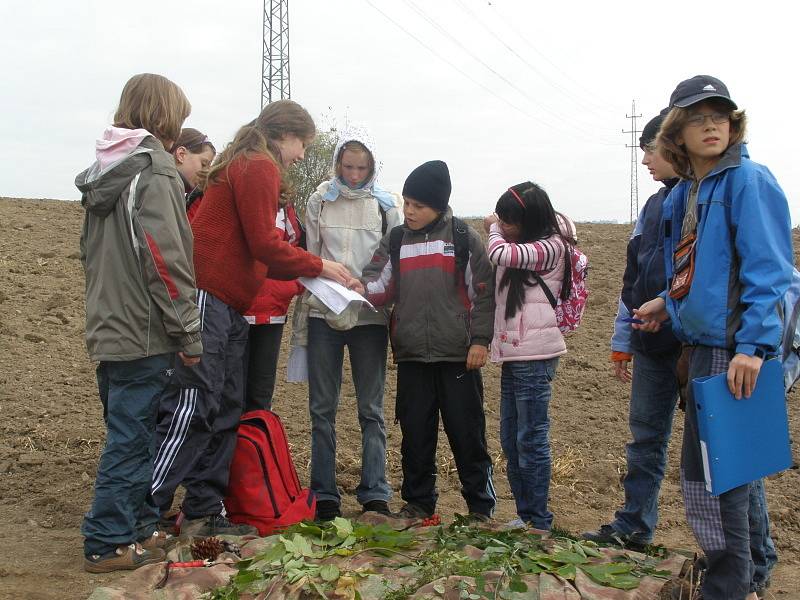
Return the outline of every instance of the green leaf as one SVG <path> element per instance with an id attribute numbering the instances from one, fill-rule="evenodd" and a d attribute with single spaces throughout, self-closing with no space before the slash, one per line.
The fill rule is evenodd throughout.
<path id="1" fill-rule="evenodd" d="M 444 584 L 440 581 L 438 581 L 433 584 L 433 587 L 434 591 L 440 595 L 444 596 L 445 592 L 445 588 Z"/>
<path id="2" fill-rule="evenodd" d="M 576 568 L 575 564 L 566 564 L 557 569 L 556 569 L 555 573 L 561 577 L 568 580 L 574 580 L 576 576 Z"/>
<path id="3" fill-rule="evenodd" d="M 577 564 L 583 564 L 589 562 L 585 556 L 581 556 L 579 553 L 565 550 L 562 550 L 552 555 L 551 556 L 551 560 L 563 563 L 576 565 Z"/>
<path id="4" fill-rule="evenodd" d="M 335 565 L 331 564 L 324 564 L 320 569 L 319 574 L 322 579 L 327 582 L 331 582 L 336 580 L 339 578 L 340 574 L 339 568 Z"/>
<path id="5" fill-rule="evenodd" d="M 518 592 L 523 593 L 528 591 L 528 587 L 526 583 L 516 574 L 510 581 L 509 586 L 509 590 L 513 592 Z"/>
<path id="6" fill-rule="evenodd" d="M 594 581 L 600 584 L 620 589 L 635 589 L 639 584 L 639 579 L 629 573 L 633 569 L 633 565 L 618 563 L 603 563 L 592 565 L 581 565 L 581 569 Z"/>
<path id="7" fill-rule="evenodd" d="M 295 554 L 306 557 L 312 557 L 314 553 L 311 544 L 308 540 L 298 533 L 296 533 L 293 538 L 292 541 L 295 547 Z"/>
<path id="8" fill-rule="evenodd" d="M 343 539 L 353 534 L 353 525 L 351 521 L 342 517 L 335 517 L 331 522 L 334 527 L 336 531 L 337 536 Z"/>

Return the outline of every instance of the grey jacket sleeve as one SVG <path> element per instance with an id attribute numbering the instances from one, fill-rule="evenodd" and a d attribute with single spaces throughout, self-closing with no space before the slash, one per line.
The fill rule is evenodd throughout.
<path id="1" fill-rule="evenodd" d="M 136 233 L 142 264 L 142 270 L 152 299 L 161 310 L 164 327 L 168 335 L 178 339 L 183 352 L 189 356 L 198 356 L 203 353 L 200 333 L 200 316 L 196 301 L 196 291 L 193 264 L 193 238 L 185 212 L 183 194 L 177 178 L 154 171 L 152 177 L 142 177 L 137 188 L 135 220 L 137 224 Z"/>
<path id="2" fill-rule="evenodd" d="M 363 268 L 361 280 L 366 289 L 366 297 L 374 306 L 386 306 L 392 303 L 395 293 L 395 281 L 393 277 L 389 246 L 391 228 L 383 237 L 379 246 L 369 263 Z"/>
<path id="3" fill-rule="evenodd" d="M 466 280 L 469 287 L 468 292 L 472 303 L 470 324 L 471 345 L 478 344 L 488 346 L 492 340 L 494 328 L 494 312 L 495 308 L 493 282 L 493 268 L 487 256 L 485 248 L 479 235 L 473 228 L 469 227 L 469 235 L 470 257 Z"/>

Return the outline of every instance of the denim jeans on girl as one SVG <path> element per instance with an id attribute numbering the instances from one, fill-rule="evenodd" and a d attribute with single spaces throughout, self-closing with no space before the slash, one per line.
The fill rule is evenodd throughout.
<path id="1" fill-rule="evenodd" d="M 373 500 L 390 500 L 391 490 L 385 475 L 386 451 L 386 437 L 383 412 L 383 402 L 388 340 L 388 328 L 382 325 L 364 325 L 341 331 L 331 328 L 323 318 L 311 317 L 308 326 L 309 403 L 312 429 L 311 436 L 311 469 L 310 486 L 320 500 L 341 501 L 336 481 L 336 415 L 339 403 L 345 345 L 348 349 L 357 400 L 358 415 L 361 432 L 361 480 L 356 490 L 357 501 L 362 505 Z"/>
<path id="2" fill-rule="evenodd" d="M 129 361 L 113 361 L 100 362 L 97 368 L 97 381 L 107 429 L 106 441 L 97 470 L 93 502 L 83 521 L 81 532 L 85 537 L 84 549 L 85 555 L 104 554 L 114 551 L 117 547 L 149 538 L 155 530 L 160 514 L 149 492 L 153 473 L 153 442 L 159 396 L 168 383 L 168 372 L 175 357 L 170 353 Z"/>
<path id="3" fill-rule="evenodd" d="M 504 362 L 502 366 L 501 387 L 501 409 L 500 430 L 501 444 L 507 459 L 507 476 L 514 497 L 519 518 L 539 529 L 550 530 L 554 515 L 548 510 L 548 497 L 551 472 L 551 455 L 549 441 L 549 421 L 548 408 L 551 395 L 551 386 L 558 364 L 558 357 L 549 360 Z"/>

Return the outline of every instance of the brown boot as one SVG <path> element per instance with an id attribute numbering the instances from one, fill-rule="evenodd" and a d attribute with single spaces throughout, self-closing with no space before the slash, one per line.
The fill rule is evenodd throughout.
<path id="1" fill-rule="evenodd" d="M 121 570 L 134 570 L 146 565 L 165 561 L 165 552 L 159 548 L 155 548 L 148 550 L 144 549 L 140 544 L 121 545 L 114 551 L 104 555 L 90 555 L 85 557 L 84 564 L 85 571 L 92 573 L 106 573 Z"/>

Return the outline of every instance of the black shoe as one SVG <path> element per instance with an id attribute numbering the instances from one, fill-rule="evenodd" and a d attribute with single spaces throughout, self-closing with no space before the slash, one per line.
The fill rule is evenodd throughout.
<path id="1" fill-rule="evenodd" d="M 194 519 L 185 519 L 181 527 L 181 533 L 198 537 L 210 537 L 218 535 L 247 536 L 258 536 L 258 531 L 255 527 L 244 524 L 234 524 L 224 516 L 220 514 Z"/>
<path id="2" fill-rule="evenodd" d="M 473 524 L 478 524 L 487 523 L 491 521 L 491 517 L 485 514 L 476 512 L 469 512 L 465 519 L 467 523 Z"/>
<path id="3" fill-rule="evenodd" d="M 395 518 L 412 519 L 425 519 L 430 518 L 433 514 L 433 510 L 429 511 L 417 504 L 407 503 L 397 512 L 392 514 Z"/>
<path id="4" fill-rule="evenodd" d="M 316 515 L 315 520 L 320 521 L 330 521 L 337 517 L 341 517 L 342 515 L 339 503 L 332 500 L 319 500 L 316 504 Z"/>
<path id="5" fill-rule="evenodd" d="M 391 516 L 392 514 L 387 502 L 383 500 L 372 500 L 367 502 L 362 505 L 362 512 L 375 512 L 387 516 Z"/>
<path id="6" fill-rule="evenodd" d="M 639 548 L 643 548 L 652 542 L 634 534 L 628 535 L 615 530 L 610 524 L 605 524 L 595 531 L 588 531 L 581 534 L 581 538 L 600 544 L 613 544 L 634 549 Z"/>

